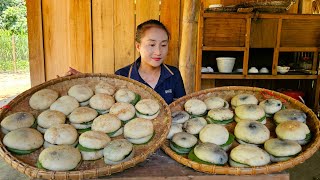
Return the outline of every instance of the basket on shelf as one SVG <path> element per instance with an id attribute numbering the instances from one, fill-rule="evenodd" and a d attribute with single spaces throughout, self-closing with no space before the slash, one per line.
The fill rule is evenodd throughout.
<path id="1" fill-rule="evenodd" d="M 216 7 L 212 8 L 208 8 L 204 11 L 209 13 L 212 12 L 237 12 L 237 9 L 239 8 L 235 7 Z"/>
<path id="2" fill-rule="evenodd" d="M 290 8 L 295 2 L 295 0 L 248 0 L 250 1 L 245 1 L 239 4 L 238 7 L 241 8 L 247 8 L 252 7 L 253 9 L 253 11 L 263 12 L 278 13 L 284 12 L 290 9 Z"/>
<path id="3" fill-rule="evenodd" d="M 307 115 L 307 124 L 313 135 L 312 141 L 302 147 L 302 152 L 294 158 L 286 161 L 275 163 L 263 166 L 246 168 L 232 167 L 228 165 L 221 166 L 202 164 L 188 159 L 187 155 L 180 155 L 171 150 L 169 144 L 169 140 L 166 140 L 162 146 L 162 149 L 173 159 L 182 164 L 198 171 L 213 174 L 243 175 L 267 174 L 282 171 L 286 169 L 291 168 L 303 162 L 314 154 L 318 150 L 320 143 L 319 121 L 313 111 L 300 102 L 290 97 L 280 93 L 262 88 L 238 86 L 228 86 L 216 88 L 208 89 L 196 92 L 183 97 L 170 104 L 171 113 L 178 111 L 184 110 L 184 105 L 186 101 L 192 98 L 203 100 L 209 97 L 214 96 L 220 97 L 229 102 L 230 102 L 231 98 L 238 94 L 246 93 L 255 95 L 259 101 L 269 98 L 275 98 L 281 100 L 286 107 L 287 108 L 295 108 L 304 111 Z M 275 125 L 268 117 L 266 125 L 270 131 L 270 138 L 275 137 Z M 232 134 L 236 123 L 234 122 L 225 126 Z M 235 141 L 234 146 L 237 144 Z"/>
<path id="4" fill-rule="evenodd" d="M 208 8 L 204 11 L 207 12 L 241 12 L 246 13 L 254 11 L 255 12 L 261 12 L 278 13 L 282 13 L 290 9 L 290 8 L 295 2 L 295 0 L 247 0 L 245 1 L 241 1 L 241 3 L 233 6 L 216 7 L 212 8 Z"/>
<path id="5" fill-rule="evenodd" d="M 107 82 L 117 88 L 124 87 L 141 95 L 141 98 L 149 98 L 157 100 L 160 105 L 160 113 L 157 118 L 152 120 L 154 127 L 155 133 L 151 141 L 143 145 L 134 145 L 135 153 L 134 157 L 130 160 L 116 165 L 106 165 L 103 159 L 92 161 L 82 161 L 80 165 L 76 169 L 69 171 L 51 171 L 37 168 L 36 165 L 37 159 L 42 149 L 42 148 L 28 155 L 15 155 L 9 152 L 2 142 L 4 134 L 0 132 L 0 156 L 9 164 L 14 168 L 32 178 L 51 179 L 78 179 L 97 178 L 95 177 L 110 175 L 117 172 L 121 172 L 128 168 L 132 167 L 143 161 L 152 153 L 159 148 L 161 144 L 165 139 L 168 133 L 171 123 L 171 113 L 169 108 L 165 101 L 155 92 L 150 88 L 134 80 L 120 76 L 107 74 L 82 74 L 74 76 L 63 77 L 48 81 L 40 85 L 34 87 L 22 93 L 12 100 L 4 109 L 0 111 L 0 121 L 8 115 L 20 111 L 29 112 L 36 117 L 42 112 L 32 109 L 29 105 L 29 99 L 34 93 L 42 89 L 47 88 L 57 91 L 60 96 L 66 95 L 70 87 L 77 84 L 85 84 L 92 88 L 101 81 Z"/>

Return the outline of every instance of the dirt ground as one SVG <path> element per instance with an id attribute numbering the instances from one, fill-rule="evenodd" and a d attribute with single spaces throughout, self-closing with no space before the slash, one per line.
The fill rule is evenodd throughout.
<path id="1" fill-rule="evenodd" d="M 24 73 L 0 73 L 0 101 L 6 99 L 10 99 L 15 96 L 21 93 L 30 88 L 31 88 L 30 75 L 29 71 Z"/>

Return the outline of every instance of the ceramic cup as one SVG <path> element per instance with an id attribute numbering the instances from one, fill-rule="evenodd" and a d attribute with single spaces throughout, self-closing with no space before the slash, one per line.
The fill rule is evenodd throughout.
<path id="1" fill-rule="evenodd" d="M 269 73 L 269 71 L 266 67 L 262 67 L 259 72 L 260 73 Z"/>

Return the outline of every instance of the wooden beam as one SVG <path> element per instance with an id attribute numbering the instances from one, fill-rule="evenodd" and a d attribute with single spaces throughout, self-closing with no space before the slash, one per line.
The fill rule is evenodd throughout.
<path id="1" fill-rule="evenodd" d="M 134 40 L 135 24 L 135 8 L 134 0 L 115 0 L 114 3 L 114 12 L 115 16 L 114 23 L 114 34 L 115 62 L 115 70 L 117 70 L 126 66 L 134 62 L 135 58 L 134 56 L 135 50 Z"/>
<path id="2" fill-rule="evenodd" d="M 200 7 L 200 11 L 198 19 L 198 31 L 197 36 L 198 34 L 197 41 L 197 53 L 196 64 L 196 68 L 195 77 L 196 75 L 195 82 L 195 91 L 197 91 L 201 90 L 201 86 L 202 82 L 201 77 L 202 61 L 202 57 L 203 39 L 203 28 L 204 24 L 203 9 L 203 4 L 201 4 Z"/>
<path id="3" fill-rule="evenodd" d="M 320 63 L 318 58 L 319 56 L 319 51 L 316 51 L 314 54 L 314 58 L 313 63 L 319 62 L 318 63 L 318 71 L 317 80 L 315 82 L 314 87 L 315 91 L 313 92 L 315 92 L 314 103 L 313 101 L 314 105 L 314 111 L 320 113 L 320 106 L 319 102 L 320 98 Z M 313 66 L 313 70 L 315 66 L 315 65 L 314 63 Z"/>
<path id="4" fill-rule="evenodd" d="M 80 0 L 82 1 L 74 0 L 69 0 L 70 5 L 69 6 L 70 28 L 69 42 L 69 46 L 70 66 L 74 67 L 80 71 L 86 73 L 92 73 L 93 69 L 92 54 L 92 29 L 91 22 L 92 24 L 91 17 L 92 13 L 91 12 L 91 0 Z"/>
<path id="5" fill-rule="evenodd" d="M 281 38 L 282 26 L 282 18 L 279 18 L 278 23 L 277 36 L 276 43 L 276 47 L 274 49 L 273 59 L 272 70 L 272 75 L 277 75 L 277 70 L 278 62 L 279 54 L 280 42 Z"/>
<path id="6" fill-rule="evenodd" d="M 319 48 L 315 47 L 279 47 L 279 51 L 282 52 L 314 52 L 318 51 Z"/>
<path id="7" fill-rule="evenodd" d="M 246 47 L 217 47 L 207 46 L 203 46 L 202 50 L 207 51 L 245 51 L 246 49 Z"/>
<path id="8" fill-rule="evenodd" d="M 166 58 L 165 63 L 178 67 L 179 51 L 179 45 L 180 39 L 179 35 L 180 17 L 180 0 L 173 0 L 175 1 L 169 0 L 163 0 L 161 1 L 160 12 L 160 20 L 167 28 L 171 35 L 171 38 L 169 44 L 169 51 L 167 59 Z"/>
<path id="9" fill-rule="evenodd" d="M 197 28 L 196 15 L 199 11 L 199 0 L 185 0 L 184 2 L 183 19 L 182 31 L 180 51 L 179 60 L 179 67 L 184 83 L 187 94 L 194 92 L 195 88 L 195 64 L 196 64 L 195 60 L 196 58 L 195 54 L 197 46 L 196 45 L 196 40 Z"/>
<path id="10" fill-rule="evenodd" d="M 46 81 L 54 78 L 58 75 L 63 75 L 68 69 L 70 61 L 70 47 L 69 43 L 70 35 L 70 25 L 69 8 L 70 2 L 66 1 L 63 3 L 59 3 L 58 1 L 46 0 L 42 0 L 42 15 L 43 20 L 42 24 L 44 43 L 43 49 L 45 58 L 45 71 Z"/>
<path id="11" fill-rule="evenodd" d="M 312 14 L 312 0 L 301 0 L 299 8 L 299 13 L 304 14 Z"/>
<path id="12" fill-rule="evenodd" d="M 114 37 L 114 1 L 96 0 L 92 0 L 92 30 L 93 38 L 92 36 L 93 44 L 93 72 L 98 73 L 108 73 L 113 74 L 115 71 L 115 60 Z"/>
<path id="13" fill-rule="evenodd" d="M 28 0 L 26 1 L 27 11 L 27 15 L 28 35 L 29 57 L 30 72 L 31 84 L 33 86 L 40 84 L 46 81 L 45 74 L 45 68 L 44 61 L 45 63 L 44 55 L 43 42 L 42 19 L 42 15 L 41 0 Z"/>
<path id="14" fill-rule="evenodd" d="M 245 43 L 245 49 L 243 59 L 243 75 L 247 75 L 248 74 L 249 56 L 250 43 L 251 31 L 251 18 L 246 18 L 246 26 Z"/>

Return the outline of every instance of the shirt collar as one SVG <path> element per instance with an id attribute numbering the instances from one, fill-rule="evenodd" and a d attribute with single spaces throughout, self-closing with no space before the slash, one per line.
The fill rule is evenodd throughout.
<path id="1" fill-rule="evenodd" d="M 131 73 L 130 78 L 137 80 L 140 82 L 144 82 L 142 83 L 147 84 L 141 77 L 138 70 L 140 66 L 141 62 L 141 57 L 139 57 L 132 65 L 132 69 Z M 161 72 L 159 80 L 155 88 L 159 85 L 164 82 L 164 80 L 174 75 L 174 73 L 170 70 L 168 66 L 163 63 L 161 65 Z"/>

